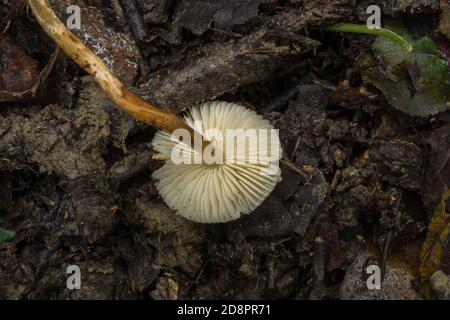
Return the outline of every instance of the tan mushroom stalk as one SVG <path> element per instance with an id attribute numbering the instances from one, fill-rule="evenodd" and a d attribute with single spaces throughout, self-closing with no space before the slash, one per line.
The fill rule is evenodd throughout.
<path id="1" fill-rule="evenodd" d="M 54 13 L 47 0 L 27 0 L 38 22 L 55 42 L 80 66 L 93 77 L 118 106 L 138 120 L 142 121 L 160 129 L 152 142 L 154 148 L 166 162 L 162 168 L 154 172 L 153 176 L 157 181 L 157 188 L 167 205 L 181 215 L 196 222 L 209 223 L 225 222 L 237 219 L 243 214 L 251 213 L 269 195 L 280 180 L 281 174 L 278 163 L 281 153 L 279 137 L 270 123 L 255 112 L 239 105 L 223 102 L 206 103 L 192 108 L 184 120 L 168 110 L 161 110 L 147 103 L 129 91 L 98 57 L 79 40 L 59 19 Z M 176 135 L 177 129 L 182 129 L 189 134 L 189 141 L 181 140 Z M 180 152 L 185 161 L 174 161 L 174 150 Z M 196 145 L 192 143 L 198 131 L 203 141 Z M 205 161 L 204 156 L 207 152 L 217 161 L 211 162 Z M 242 130 L 236 135 L 230 134 L 229 130 Z M 247 136 L 248 132 L 259 133 L 256 137 L 251 135 Z M 244 135 L 245 139 L 239 140 L 238 135 Z M 200 157 L 200 162 L 192 160 Z"/>
<path id="2" fill-rule="evenodd" d="M 97 56 L 78 39 L 55 14 L 47 0 L 28 0 L 28 4 L 32 11 L 38 22 L 50 37 L 81 67 L 97 81 L 102 88 L 112 99 L 119 107 L 131 115 L 136 119 L 144 122 L 163 130 L 170 132 L 178 128 L 184 128 L 191 130 L 180 118 L 168 110 L 161 110 L 151 105 L 135 95 L 126 88 L 116 76 L 115 77 L 102 60 Z"/>

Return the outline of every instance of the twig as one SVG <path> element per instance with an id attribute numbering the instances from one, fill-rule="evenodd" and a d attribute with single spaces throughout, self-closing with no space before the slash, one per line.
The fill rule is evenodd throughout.
<path id="1" fill-rule="evenodd" d="M 447 217 L 446 221 L 440 226 L 440 228 L 437 233 L 437 234 L 436 238 L 435 236 L 430 247 L 422 258 L 421 261 L 421 265 L 423 265 L 427 262 L 438 243 L 441 239 L 441 236 L 449 223 L 450 225 L 450 217 Z"/>
<path id="2" fill-rule="evenodd" d="M 291 153 L 290 157 L 288 158 L 291 160 L 293 159 L 297 151 L 301 141 L 301 137 L 300 135 L 297 139 L 292 152 Z"/>
<path id="3" fill-rule="evenodd" d="M 223 30 L 211 27 L 209 27 L 209 29 L 214 31 L 229 35 L 230 36 L 239 38 L 243 36 L 242 34 L 237 33 Z"/>
<path id="4" fill-rule="evenodd" d="M 268 54 L 273 53 L 278 54 L 291 51 L 289 46 L 277 46 L 279 47 L 263 48 L 251 50 L 248 50 L 238 53 L 238 56 L 248 55 L 255 54 Z"/>

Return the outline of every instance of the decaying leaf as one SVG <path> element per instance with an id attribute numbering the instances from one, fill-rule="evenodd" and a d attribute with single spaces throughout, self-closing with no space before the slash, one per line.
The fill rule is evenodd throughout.
<path id="1" fill-rule="evenodd" d="M 199 272 L 204 261 L 202 256 L 196 246 L 203 241 L 204 234 L 199 227 L 199 225 L 185 220 L 183 217 L 176 215 L 164 205 L 151 203 L 146 199 L 136 199 L 130 207 L 125 209 L 128 223 L 132 226 L 144 228 L 148 242 L 152 247 L 157 248 L 158 253 L 156 257 L 156 261 L 159 265 L 163 265 L 172 268 L 179 268 L 191 275 L 195 275 Z"/>
<path id="2" fill-rule="evenodd" d="M 195 34 L 200 35 L 202 34 L 210 28 L 212 21 L 214 24 L 215 28 L 229 30 L 235 25 L 239 25 L 243 24 L 250 19 L 258 15 L 258 8 L 261 3 L 275 2 L 272 0 L 248 0 L 244 2 L 237 0 L 204 1 L 192 0 L 184 0 L 179 9 L 180 14 L 178 16 L 175 22 L 176 25 L 186 28 Z"/>
<path id="3" fill-rule="evenodd" d="M 421 264 L 419 270 L 420 276 L 421 276 L 425 294 L 429 294 L 428 281 L 431 275 L 445 265 L 442 258 L 450 256 L 446 253 L 450 250 L 449 244 L 450 232 L 450 215 L 447 209 L 447 202 L 450 198 L 450 190 L 446 187 L 442 195 L 441 201 L 429 226 L 427 238 L 423 246 L 421 256 Z M 444 273 L 448 274 L 450 270 L 442 270 Z"/>
<path id="4" fill-rule="evenodd" d="M 160 24 L 165 23 L 170 19 L 171 12 L 173 5 L 173 0 L 137 0 L 137 4 L 142 10 L 143 18 L 146 23 L 153 24 Z"/>
<path id="5" fill-rule="evenodd" d="M 406 40 L 413 45 L 414 49 L 411 54 L 398 45 L 382 37 L 378 37 L 373 44 L 374 53 L 381 58 L 385 66 L 374 65 L 373 61 L 365 61 L 370 65 L 363 73 L 364 81 L 373 85 L 382 91 L 390 105 L 409 115 L 426 117 L 450 109 L 450 71 L 445 60 L 441 58 L 439 50 L 434 41 L 430 38 L 425 36 L 419 39 L 414 39 L 405 26 L 399 23 L 388 25 L 388 28 L 400 35 Z"/>
<path id="6" fill-rule="evenodd" d="M 435 42 L 440 51 L 441 57 L 446 61 L 448 66 L 450 63 L 450 39 L 448 38 L 443 34 L 441 33 L 437 32 L 433 35 L 433 39 Z"/>
<path id="7" fill-rule="evenodd" d="M 31 58 L 24 49 L 17 44 L 14 39 L 8 36 L 0 34 L 0 102 L 3 101 L 14 100 L 14 96 L 19 96 L 21 92 L 23 92 L 29 89 L 36 83 L 39 73 L 37 61 Z"/>
<path id="8" fill-rule="evenodd" d="M 17 16 L 20 12 L 25 6 L 26 4 L 24 0 L 3 0 L 1 1 L 3 5 L 4 6 L 0 6 L 0 31 L 3 31 L 2 32 L 6 29 L 8 29 L 8 27 L 12 19 Z"/>
<path id="9" fill-rule="evenodd" d="M 441 1 L 440 9 L 441 11 L 441 17 L 439 27 L 439 31 L 446 35 L 450 40 L 450 3 L 445 1 Z"/>

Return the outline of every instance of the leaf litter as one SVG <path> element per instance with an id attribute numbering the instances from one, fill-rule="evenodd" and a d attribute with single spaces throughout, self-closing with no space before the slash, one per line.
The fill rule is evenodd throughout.
<path id="1" fill-rule="evenodd" d="M 260 298 L 331 299 L 345 296 L 364 298 L 420 298 L 423 292 L 410 281 L 418 278 L 416 262 L 419 257 L 426 228 L 441 201 L 443 188 L 448 182 L 448 117 L 444 111 L 433 119 L 411 117 L 383 103 L 383 92 L 361 81 L 360 70 L 354 68 L 354 62 L 361 52 L 373 54 L 369 39 L 354 35 L 316 32 L 317 28 L 359 17 L 364 6 L 347 0 L 332 1 L 316 0 L 299 3 L 254 1 L 237 19 L 226 20 L 220 31 L 214 14 L 208 13 L 198 35 L 185 26 L 176 42 L 165 36 L 175 32 L 181 1 L 134 1 L 152 38 L 132 40 L 132 31 L 123 20 L 107 2 L 89 1 L 88 9 L 98 18 L 89 20 L 92 37 L 88 43 L 94 49 L 102 48 L 103 58 L 119 67 L 117 73 L 129 70 L 123 79 L 137 85 L 133 90 L 150 100 L 179 112 L 199 101 L 218 98 L 242 103 L 264 115 L 279 129 L 289 165 L 282 165 L 284 180 L 262 206 L 249 216 L 230 224 L 205 226 L 192 223 L 176 216 L 159 198 L 150 174 L 160 166 L 149 146 L 154 131 L 136 122 L 117 110 L 90 78 L 85 76 L 70 62 L 60 57 L 47 82 L 55 97 L 50 103 L 40 99 L 3 103 L 0 118 L 0 226 L 16 233 L 0 245 L 0 297 L 11 299 L 118 299 L 151 299 Z M 412 58 L 401 53 L 398 64 L 388 68 L 386 61 L 373 58 L 369 65 L 383 76 L 376 79 L 391 78 L 428 99 L 442 92 L 437 82 L 419 80 L 431 71 L 421 69 L 437 51 L 430 40 L 409 39 L 423 56 Z M 11 22 L 8 33 L 23 47 L 28 58 L 36 60 L 40 69 L 47 64 L 51 50 L 42 48 L 43 35 L 30 36 L 37 25 L 19 16 Z M 374 261 L 381 264 L 389 291 L 371 297 L 354 286 L 361 284 L 361 266 Z M 383 2 L 391 15 L 413 12 L 436 16 L 437 1 Z M 85 273 L 83 289 L 75 293 L 65 290 L 65 268 L 76 263 Z M 114 33 L 114 39 L 126 39 L 126 58 L 114 53 L 114 41 L 105 44 L 103 30 Z M 440 234 L 432 223 L 428 236 Z M 128 59 L 134 62 L 131 69 L 121 63 Z M 430 64 L 430 70 L 441 70 L 440 65 Z M 440 261 L 448 261 L 446 252 Z"/>

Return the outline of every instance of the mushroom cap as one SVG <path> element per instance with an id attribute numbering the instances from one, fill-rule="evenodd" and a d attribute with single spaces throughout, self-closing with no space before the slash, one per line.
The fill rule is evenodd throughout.
<path id="1" fill-rule="evenodd" d="M 202 104 L 189 110 L 184 121 L 210 143 L 207 148 L 213 149 L 210 154 L 215 155 L 221 153 L 223 160 L 208 164 L 203 161 L 199 163 L 178 163 L 181 161 L 173 161 L 173 150 L 182 150 L 184 158 L 191 160 L 194 155 L 206 154 L 204 150 L 201 154 L 180 138 L 159 130 L 152 141 L 153 148 L 167 160 L 161 168 L 153 173 L 152 177 L 157 180 L 156 186 L 160 194 L 168 206 L 187 219 L 202 223 L 219 223 L 231 221 L 239 218 L 243 214 L 248 214 L 261 204 L 281 179 L 281 173 L 278 162 L 281 157 L 281 151 L 278 133 L 268 121 L 253 111 L 237 104 L 216 101 Z M 257 136 L 258 144 L 251 135 L 239 141 L 228 129 L 242 129 L 247 133 L 252 133 L 250 129 L 262 134 Z M 266 152 L 266 157 L 261 157 L 262 152 Z M 266 139 L 259 138 L 264 136 L 267 131 Z M 232 141 L 232 147 L 226 142 Z M 232 148 L 235 152 L 229 152 Z M 238 135 L 242 135 L 242 130 Z"/>

